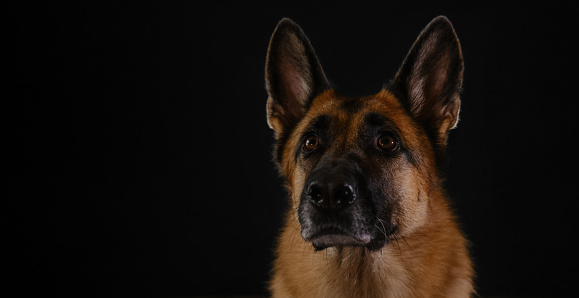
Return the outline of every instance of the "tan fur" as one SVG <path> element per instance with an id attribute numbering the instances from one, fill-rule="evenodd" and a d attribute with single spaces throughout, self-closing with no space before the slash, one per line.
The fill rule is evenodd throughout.
<path id="1" fill-rule="evenodd" d="M 287 178 L 291 201 L 285 224 L 278 245 L 273 277 L 270 287 L 274 297 L 467 297 L 474 292 L 472 282 L 473 272 L 467 249 L 467 244 L 456 224 L 448 205 L 446 197 L 435 169 L 433 153 L 427 142 L 425 133 L 416 126 L 393 95 L 384 90 L 377 95 L 362 98 L 365 108 L 349 120 L 340 114 L 338 95 L 330 90 L 317 97 L 303 119 L 294 130 L 285 146 L 280 172 Z M 395 217 L 400 225 L 399 237 L 378 251 L 372 251 L 359 247 L 329 248 L 323 251 L 315 252 L 311 244 L 301 238 L 297 210 L 306 175 L 305 170 L 300 168 L 292 157 L 292 149 L 299 145 L 299 138 L 309 120 L 321 114 L 329 114 L 342 119 L 344 129 L 355 130 L 362 114 L 369 111 L 379 112 L 394 120 L 402 130 L 408 144 L 420 152 L 423 167 L 419 168 L 402 167 L 394 172 L 392 177 L 403 191 L 401 209 Z M 344 146 L 353 141 L 349 136 L 353 132 L 345 132 L 340 140 Z"/>
<path id="2" fill-rule="evenodd" d="M 321 252 L 315 252 L 310 244 L 304 242 L 299 233 L 299 225 L 293 215 L 288 216 L 277 250 L 277 258 L 274 269 L 275 273 L 270 288 L 275 297 L 468 297 L 473 291 L 471 280 L 473 274 L 465 243 L 452 218 L 443 198 L 431 198 L 432 206 L 429 212 L 429 222 L 413 233 L 394 243 L 388 244 L 380 252 L 370 252 L 363 248 L 354 247 L 341 249 L 331 248 Z"/>

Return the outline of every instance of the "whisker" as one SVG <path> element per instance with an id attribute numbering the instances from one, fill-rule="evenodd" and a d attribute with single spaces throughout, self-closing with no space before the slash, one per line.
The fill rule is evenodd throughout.
<path id="1" fill-rule="evenodd" d="M 384 221 L 382 219 L 378 218 L 378 221 L 381 223 L 383 230 L 382 230 L 386 238 L 387 238 L 387 236 L 386 229 L 384 225 Z"/>
<path id="2" fill-rule="evenodd" d="M 411 250 L 410 246 L 406 240 L 404 236 L 402 236 L 397 232 L 400 237 L 404 242 L 409 250 L 410 248 Z"/>
<path id="3" fill-rule="evenodd" d="M 399 238 L 397 232 L 393 232 L 395 233 L 392 233 L 393 238 L 395 241 L 399 251 L 399 254 L 402 255 L 401 249 L 400 246 L 398 239 Z"/>

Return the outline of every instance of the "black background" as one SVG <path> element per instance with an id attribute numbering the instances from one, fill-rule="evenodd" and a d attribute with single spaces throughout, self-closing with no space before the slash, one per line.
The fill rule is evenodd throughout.
<path id="1" fill-rule="evenodd" d="M 461 122 L 450 138 L 447 185 L 463 229 L 472 243 L 471 250 L 477 270 L 477 286 L 482 296 L 563 296 L 575 288 L 577 264 L 577 163 L 577 36 L 574 9 L 535 1 L 524 6 L 461 5 L 444 1 L 400 4 L 386 1 L 371 4 L 330 1 L 247 4 L 215 2 L 166 3 L 149 1 L 130 4 L 45 4 L 24 3 L 2 9 L 3 84 L 1 116 L 4 134 L 2 214 L 5 284 L 22 294 L 33 293 L 88 295 L 141 294 L 159 296 L 234 295 L 265 295 L 275 242 L 287 203 L 282 183 L 271 160 L 273 136 L 265 121 L 264 61 L 269 38 L 278 20 L 288 16 L 301 25 L 311 40 L 328 77 L 343 94 L 374 94 L 393 76 L 420 30 L 435 16 L 444 14 L 452 21 L 461 42 L 465 61 Z"/>

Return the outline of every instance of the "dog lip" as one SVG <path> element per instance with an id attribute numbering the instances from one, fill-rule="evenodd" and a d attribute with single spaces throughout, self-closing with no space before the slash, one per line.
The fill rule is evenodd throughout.
<path id="1" fill-rule="evenodd" d="M 328 247 L 337 246 L 363 246 L 371 242 L 372 238 L 370 235 L 365 234 L 359 235 L 355 235 L 337 227 L 328 227 L 319 230 L 312 234 L 307 236 L 307 238 L 304 234 L 304 239 L 312 243 L 316 250 L 320 250 Z"/>

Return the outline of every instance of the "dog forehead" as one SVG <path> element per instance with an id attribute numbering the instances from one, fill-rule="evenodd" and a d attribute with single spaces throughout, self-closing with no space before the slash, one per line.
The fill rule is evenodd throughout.
<path id="1" fill-rule="evenodd" d="M 363 125 L 367 115 L 372 114 L 378 114 L 396 123 L 404 124 L 408 122 L 409 118 L 403 107 L 397 99 L 390 92 L 383 90 L 377 94 L 368 96 L 356 97 L 351 97 L 339 95 L 334 90 L 329 90 L 319 95 L 313 100 L 302 124 L 302 129 L 307 130 L 308 126 L 313 123 L 322 116 L 331 119 L 331 124 L 334 129 L 339 127 L 340 131 L 347 132 L 353 132 Z"/>

